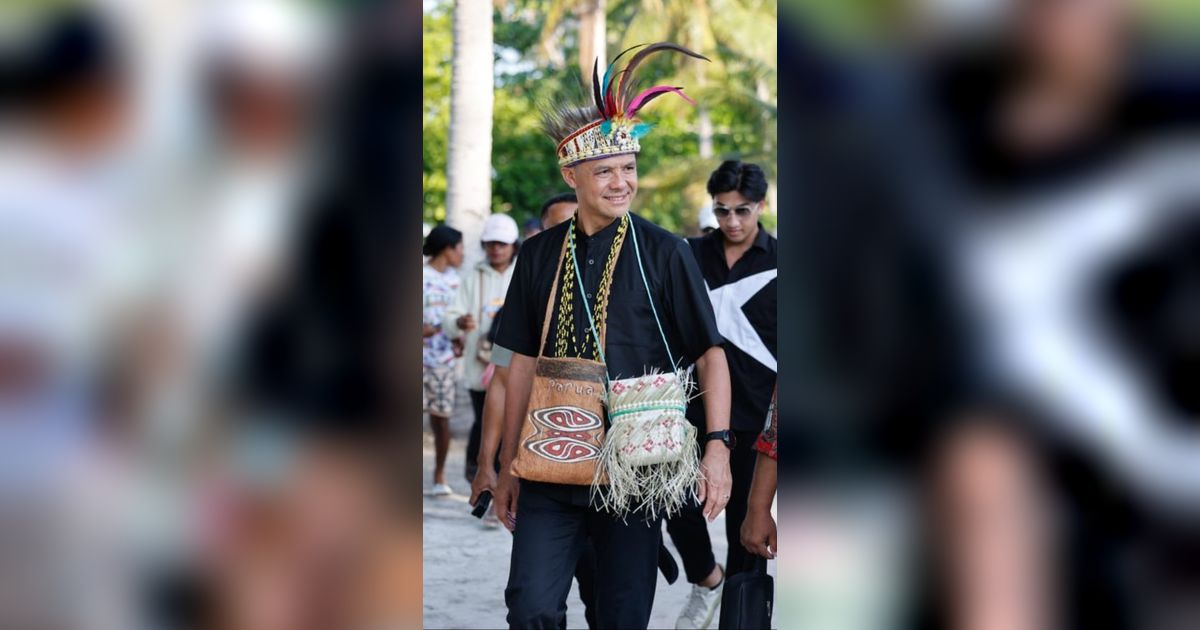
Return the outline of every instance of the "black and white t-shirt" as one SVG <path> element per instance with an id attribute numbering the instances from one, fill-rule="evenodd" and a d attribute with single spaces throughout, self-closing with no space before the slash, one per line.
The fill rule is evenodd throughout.
<path id="1" fill-rule="evenodd" d="M 741 431 L 759 431 L 766 416 L 776 379 L 777 367 L 777 241 L 760 225 L 754 243 L 731 268 L 726 263 L 723 235 L 718 229 L 707 236 L 689 239 L 689 243 L 700 267 L 724 342 L 731 378 L 732 401 L 731 428 Z M 689 416 L 695 422 L 702 422 L 704 417 L 702 402 L 696 399 L 689 408 Z"/>

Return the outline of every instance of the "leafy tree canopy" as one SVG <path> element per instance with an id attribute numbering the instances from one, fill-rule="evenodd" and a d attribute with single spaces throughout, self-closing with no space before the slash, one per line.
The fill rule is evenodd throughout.
<path id="1" fill-rule="evenodd" d="M 714 158 L 700 158 L 697 110 L 680 99 L 660 98 L 645 114 L 656 128 L 641 141 L 639 191 L 634 210 L 678 234 L 695 232 L 699 207 L 708 201 L 704 187 L 709 174 L 722 159 L 737 158 L 759 163 L 773 180 L 775 171 L 775 92 L 774 49 L 765 50 L 756 34 L 749 38 L 753 50 L 743 51 L 735 34 L 717 38 L 713 49 L 698 51 L 715 60 L 710 64 L 665 54 L 642 67 L 642 81 L 687 86 L 688 93 L 708 107 L 713 130 Z M 555 44 L 563 50 L 558 60 L 575 60 L 577 47 L 569 1 L 558 7 L 562 0 L 512 0 L 495 11 L 496 86 L 493 120 L 493 211 L 510 213 L 520 224 L 536 215 L 544 198 L 568 190 L 557 168 L 553 144 L 539 129 L 538 103 L 561 101 L 589 102 L 580 71 L 568 62 L 564 68 L 540 52 L 547 16 L 564 16 Z M 432 224 L 445 219 L 445 171 L 449 114 L 452 4 L 447 0 L 427 0 L 424 15 L 424 219 Z M 610 0 L 608 11 L 610 57 L 627 45 L 626 36 L 679 40 L 679 29 L 687 26 L 650 14 L 641 0 Z M 774 42 L 775 3 L 763 0 L 718 0 L 731 6 L 726 16 L 747 25 L 761 18 L 763 32 Z M 665 0 L 672 16 L 686 16 L 696 0 Z M 639 32 L 629 24 L 658 19 L 667 30 Z M 774 230 L 775 215 L 767 214 L 764 221 Z"/>

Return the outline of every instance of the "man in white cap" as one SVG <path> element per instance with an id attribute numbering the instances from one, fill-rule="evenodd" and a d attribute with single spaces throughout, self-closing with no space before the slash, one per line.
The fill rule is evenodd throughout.
<path id="1" fill-rule="evenodd" d="M 486 255 L 472 270 L 462 273 L 462 280 L 457 299 L 444 314 L 443 329 L 451 339 L 464 339 L 464 377 L 471 396 L 474 418 L 466 455 L 466 478 L 468 482 L 473 480 L 477 467 L 486 387 L 483 381 L 483 374 L 490 361 L 490 344 L 487 340 L 487 333 L 503 303 L 508 290 L 518 249 L 518 225 L 509 215 L 491 214 L 485 223 L 481 238 Z M 434 493 L 448 493 L 449 488 L 434 487 Z"/>

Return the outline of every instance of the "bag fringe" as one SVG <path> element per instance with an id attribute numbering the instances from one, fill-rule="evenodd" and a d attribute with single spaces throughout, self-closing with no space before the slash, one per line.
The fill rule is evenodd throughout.
<path id="1" fill-rule="evenodd" d="M 635 511 L 643 511 L 653 518 L 661 514 L 670 518 L 696 497 L 703 477 L 695 426 L 686 418 L 682 408 L 698 394 L 690 369 L 673 372 L 650 370 L 640 378 L 613 380 L 608 391 L 608 414 L 618 416 L 607 430 L 592 485 L 593 506 L 624 518 Z M 630 456 L 634 446 L 646 442 L 655 426 L 663 422 L 675 422 L 685 430 L 679 454 L 670 461 L 651 463 L 635 463 L 638 457 Z M 669 382 L 658 388 L 642 388 L 637 382 L 649 383 L 663 375 Z M 654 403 L 678 404 L 680 409 L 636 409 Z"/>
<path id="2" fill-rule="evenodd" d="M 621 448 L 629 444 L 637 444 L 644 440 L 646 433 L 631 422 L 621 422 L 613 425 L 606 437 L 593 487 L 593 504 L 599 508 L 624 517 L 634 511 L 644 511 L 652 518 L 656 518 L 660 513 L 667 517 L 673 516 L 697 496 L 696 492 L 702 477 L 696 439 L 696 428 L 685 419 L 679 419 L 686 424 L 686 437 L 681 456 L 673 461 L 639 466 L 631 463 L 629 459 L 621 456 Z M 602 488 L 602 475 L 607 477 L 607 488 Z"/>

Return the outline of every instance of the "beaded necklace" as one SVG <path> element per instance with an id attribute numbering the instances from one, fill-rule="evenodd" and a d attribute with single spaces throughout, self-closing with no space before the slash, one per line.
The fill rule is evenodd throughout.
<path id="1" fill-rule="evenodd" d="M 574 356 L 582 358 L 587 344 L 579 345 L 573 314 L 573 283 L 576 273 L 577 262 L 575 251 L 575 217 L 572 217 L 568 229 L 568 254 L 565 258 L 562 279 L 556 336 L 555 356 L 562 358 L 568 357 L 570 351 L 574 349 Z M 607 309 L 613 276 L 613 269 L 628 228 L 629 218 L 627 213 L 620 220 L 602 274 L 594 308 L 594 319 L 601 331 L 605 330 Z M 599 340 L 593 336 L 591 347 L 593 360 L 603 356 L 599 344 Z"/>

